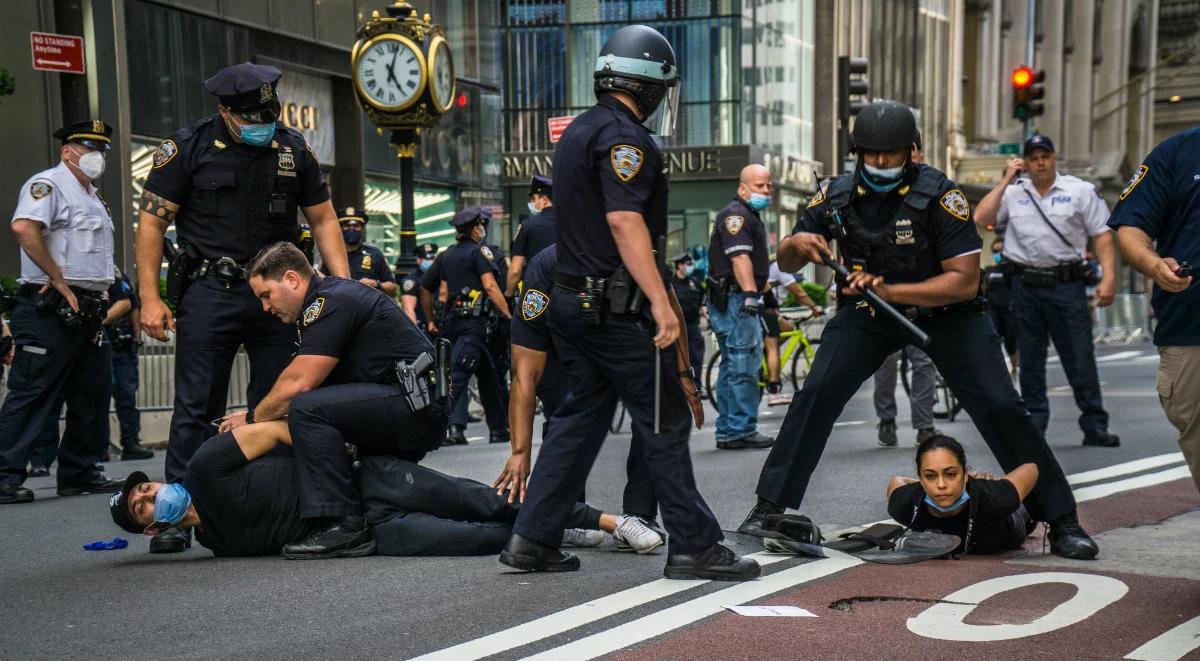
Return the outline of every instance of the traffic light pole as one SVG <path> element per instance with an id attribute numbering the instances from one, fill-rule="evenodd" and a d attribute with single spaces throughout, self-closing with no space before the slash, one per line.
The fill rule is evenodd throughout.
<path id="1" fill-rule="evenodd" d="M 1036 0 L 1027 0 L 1026 17 L 1026 56 L 1025 60 L 1029 67 L 1036 71 L 1034 60 L 1035 52 L 1034 44 L 1035 38 L 1035 24 Z M 1032 136 L 1029 117 L 1022 120 L 1023 124 L 1023 136 L 1022 141 L 1027 140 Z"/>

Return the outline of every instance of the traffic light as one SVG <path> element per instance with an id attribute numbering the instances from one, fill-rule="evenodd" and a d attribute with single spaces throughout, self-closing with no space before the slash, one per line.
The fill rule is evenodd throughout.
<path id="1" fill-rule="evenodd" d="M 850 118 L 860 113 L 869 102 L 869 82 L 867 76 L 869 65 L 868 59 L 862 57 L 840 56 L 838 60 L 838 76 L 837 81 L 839 128 L 838 143 L 838 158 L 844 158 L 849 149 Z"/>
<path id="2" fill-rule="evenodd" d="M 1043 84 L 1045 77 L 1044 69 L 1035 71 L 1025 65 L 1020 65 L 1013 70 L 1010 78 L 1013 91 L 1013 98 L 1012 113 L 1014 118 L 1023 121 L 1042 115 L 1045 109 L 1043 104 L 1039 102 L 1045 95 Z"/>

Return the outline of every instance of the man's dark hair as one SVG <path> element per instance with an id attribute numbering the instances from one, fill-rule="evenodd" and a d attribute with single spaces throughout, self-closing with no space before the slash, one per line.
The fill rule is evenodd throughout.
<path id="1" fill-rule="evenodd" d="M 291 270 L 308 277 L 314 276 L 315 272 L 308 260 L 301 250 L 293 244 L 288 242 L 279 242 L 262 249 L 249 263 L 245 269 L 246 279 L 256 276 L 265 279 L 280 281 L 286 271 Z"/>

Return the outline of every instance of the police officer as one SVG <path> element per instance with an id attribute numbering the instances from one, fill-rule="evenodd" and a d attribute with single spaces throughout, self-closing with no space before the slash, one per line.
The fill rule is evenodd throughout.
<path id="1" fill-rule="evenodd" d="M 247 423 L 286 420 L 295 454 L 295 473 L 300 486 L 300 517 L 314 521 L 314 532 L 302 540 L 285 545 L 281 554 L 288 559 L 351 557 L 373 553 L 376 545 L 364 517 L 346 447 L 350 443 L 358 455 L 387 455 L 415 462 L 437 446 L 445 431 L 445 411 L 427 371 L 413 372 L 413 383 L 401 381 L 399 361 L 411 368 L 422 354 L 428 354 L 430 366 L 435 363 L 433 344 L 388 296 L 345 279 L 317 274 L 298 248 L 287 241 L 266 247 L 247 267 L 249 285 L 261 302 L 261 308 L 298 332 L 297 352 L 268 393 L 253 408 L 224 418 L 218 431 L 229 431 Z M 424 393 L 415 381 L 424 381 Z"/>
<path id="2" fill-rule="evenodd" d="M 456 231 L 456 243 L 440 254 L 422 280 L 422 288 L 436 296 L 444 281 L 448 297 L 446 313 L 441 325 L 434 319 L 429 297 L 422 297 L 429 330 L 451 341 L 451 403 L 447 444 L 466 444 L 465 429 L 468 422 L 468 382 L 472 374 L 476 376 L 492 442 L 508 442 L 506 402 L 500 398 L 501 389 L 496 368 L 487 347 L 487 307 L 489 303 L 506 321 L 512 317 L 498 284 L 498 269 L 493 251 L 482 243 L 490 217 L 490 211 L 477 206 L 458 212 L 450 222 Z"/>
<path id="3" fill-rule="evenodd" d="M 496 306 L 486 306 L 486 347 L 495 370 L 496 378 L 478 382 L 481 399 L 496 399 L 506 403 L 509 398 L 509 373 L 511 364 L 510 347 L 510 331 L 511 319 L 501 314 Z M 492 253 L 497 269 L 497 284 L 502 287 L 507 280 L 510 268 L 509 260 L 500 246 L 493 243 L 483 243 Z M 500 434 L 490 434 L 489 443 L 509 443 L 509 438 L 507 432 Z M 493 388 L 497 389 L 495 393 L 487 392 Z M 485 241 L 487 236 L 485 227 Z"/>
<path id="4" fill-rule="evenodd" d="M 1013 267 L 1011 308 L 1020 362 L 1019 376 L 1021 393 L 1038 428 L 1044 433 L 1049 424 L 1049 406 L 1046 391 L 1047 341 L 1053 340 L 1081 414 L 1078 420 L 1085 446 L 1118 447 L 1119 437 L 1108 432 L 1108 414 L 1103 407 L 1095 357 L 1086 285 L 1096 285 L 1095 274 L 1083 263 L 1090 237 L 1104 269 L 1096 292 L 1097 306 L 1109 306 L 1114 299 L 1116 266 L 1112 236 L 1106 224 L 1110 212 L 1093 184 L 1057 172 L 1054 144 L 1049 137 L 1036 133 L 1024 143 L 1024 158 L 1010 159 L 1001 182 L 980 201 L 975 221 L 982 226 L 1006 226 L 1003 254 Z M 1022 170 L 1029 172 L 1029 178 L 1015 179 Z"/>
<path id="5" fill-rule="evenodd" d="M 674 355 L 667 366 L 659 350 L 673 346 L 681 329 L 664 284 L 664 274 L 652 251 L 652 241 L 667 234 L 667 183 L 664 158 L 643 122 L 664 102 L 659 135 L 669 135 L 674 122 L 679 76 L 673 49 L 663 36 L 647 26 L 633 25 L 614 32 L 602 49 L 594 70 L 597 104 L 576 118 L 557 144 L 554 161 L 554 203 L 563 220 L 557 227 L 555 288 L 550 294 L 549 325 L 566 372 L 571 394 L 552 419 L 531 478 L 525 502 L 500 561 L 508 566 L 531 571 L 571 571 L 579 568 L 578 557 L 560 550 L 560 535 L 570 506 L 590 470 L 620 397 L 630 412 L 634 428 L 646 441 L 643 453 L 670 537 L 666 577 L 747 580 L 760 574 L 753 559 L 742 559 L 718 542 L 723 538 L 719 525 L 695 486 L 687 443 L 691 421 L 683 387 L 668 378 L 656 393 L 655 371 L 674 374 Z M 639 297 L 616 296 L 632 287 L 640 289 L 650 310 L 637 310 Z M 646 311 L 655 327 L 646 324 Z"/>
<path id="6" fill-rule="evenodd" d="M 532 215 L 518 226 L 512 242 L 512 262 L 509 268 L 505 294 L 510 298 L 516 295 L 518 285 L 521 281 L 526 262 L 556 241 L 555 218 L 555 210 L 552 200 L 552 180 L 536 174 L 530 181 L 528 208 Z"/>
<path id="7" fill-rule="evenodd" d="M 388 296 L 396 297 L 397 287 L 394 274 L 388 265 L 384 254 L 378 247 L 364 242 L 365 228 L 370 218 L 361 208 L 347 207 L 339 211 L 338 218 L 346 250 L 350 279 L 358 281 L 368 286 L 378 289 Z M 324 263 L 319 271 L 327 276 Z"/>
<path id="8" fill-rule="evenodd" d="M 205 90 L 219 99 L 218 112 L 178 131 L 156 150 L 143 193 L 136 241 L 142 328 L 152 337 L 165 342 L 168 329 L 176 332 L 175 397 L 166 462 L 166 481 L 178 481 L 195 449 L 213 432 L 209 422 L 224 415 L 231 366 L 239 346 L 245 345 L 250 365 L 247 402 L 255 407 L 287 363 L 294 348 L 295 331 L 264 312 L 243 277 L 243 266 L 263 247 L 279 241 L 299 241 L 298 211 L 303 211 L 330 274 L 347 276 L 346 253 L 336 215 L 318 161 L 300 133 L 278 122 L 280 105 L 276 91 L 279 69 L 247 62 L 223 69 L 203 83 Z M 165 230 L 175 223 L 180 255 L 171 265 L 168 285 L 178 291 L 174 314 L 158 291 Z M 170 529 L 151 540 L 150 552 L 178 552 L 190 547 L 190 531 Z"/>
<path id="9" fill-rule="evenodd" d="M 431 268 L 438 251 L 438 246 L 434 243 L 426 243 L 418 245 L 413 251 L 417 262 L 417 268 L 407 274 L 401 279 L 400 288 L 401 303 L 404 310 L 417 324 L 424 331 L 428 326 L 423 307 L 420 303 L 420 284 L 422 276 Z"/>
<path id="10" fill-rule="evenodd" d="M 865 285 L 910 317 L 933 339 L 926 351 L 977 427 L 1003 469 L 1009 471 L 1026 462 L 1039 465 L 1039 482 L 1026 504 L 1036 520 L 1048 521 L 1052 551 L 1063 557 L 1089 559 L 1099 550 L 1077 522 L 1074 496 L 1057 461 L 1007 377 L 996 334 L 977 299 L 981 242 L 972 224 L 969 204 L 964 194 L 937 169 L 912 162 L 910 153 L 916 129 L 914 114 L 904 104 L 884 100 L 869 104 L 858 117 L 851 133 L 858 157 L 855 172 L 836 178 L 809 203 L 792 236 L 784 239 L 779 252 L 780 267 L 792 271 L 832 255 L 827 242 L 836 236 L 842 255 L 854 271 L 841 289 L 837 314 L 826 326 L 809 375 L 788 410 L 757 487 L 759 501 L 738 531 L 763 537 L 766 516 L 799 506 L 837 418 L 860 385 L 910 339 L 903 327 L 875 309 L 860 293 Z"/>
<path id="11" fill-rule="evenodd" d="M 717 214 L 709 245 L 710 277 L 709 321 L 718 341 L 721 359 L 715 397 L 718 413 L 715 436 L 717 449 L 743 449 L 772 447 L 775 439 L 757 432 L 757 414 L 760 395 L 758 380 L 762 362 L 763 343 L 760 316 L 762 309 L 761 293 L 766 288 L 770 263 L 765 227 L 758 213 L 770 204 L 771 185 L 769 171 L 763 165 L 747 165 L 741 172 L 737 196 Z"/>
<path id="12" fill-rule="evenodd" d="M 21 284 L 11 315 L 16 351 L 8 381 L 8 393 L 0 410 L 0 504 L 33 502 L 35 493 L 22 486 L 34 441 L 52 421 L 57 425 L 58 403 L 66 400 L 66 426 L 58 452 L 57 486 L 59 496 L 118 491 L 122 483 L 105 478 L 96 465 L 106 459 L 108 430 L 107 409 L 111 384 L 109 348 L 101 333 L 106 291 L 113 280 L 113 224 L 108 206 L 100 197 L 93 183 L 103 172 L 112 129 L 100 120 L 71 123 L 52 134 L 62 142 L 59 165 L 34 175 L 22 187 L 11 225 L 21 249 Z"/>
<path id="13" fill-rule="evenodd" d="M 112 374 L 112 399 L 119 425 L 120 435 L 121 460 L 145 459 L 153 457 L 153 451 L 141 445 L 140 434 L 141 428 L 140 411 L 137 405 L 137 393 L 139 382 L 138 330 L 136 326 L 140 312 L 140 304 L 129 278 L 118 268 L 114 274 L 115 280 L 109 289 L 110 307 L 104 321 L 104 329 L 107 340 L 111 346 Z"/>
<path id="14" fill-rule="evenodd" d="M 695 266 L 691 255 L 685 252 L 678 255 L 673 259 L 674 269 L 671 285 L 684 316 L 689 347 L 690 362 L 694 372 L 696 383 L 700 383 L 704 362 L 704 337 L 699 324 L 701 315 L 705 310 L 704 291 L 696 281 L 694 276 Z"/>

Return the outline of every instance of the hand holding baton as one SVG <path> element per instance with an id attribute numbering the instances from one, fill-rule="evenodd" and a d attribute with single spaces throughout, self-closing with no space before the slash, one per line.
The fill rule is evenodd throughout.
<path id="1" fill-rule="evenodd" d="M 892 306 L 871 289 L 861 285 L 857 286 L 873 306 L 890 316 L 913 335 L 917 340 L 921 348 L 928 347 L 931 341 L 929 336 L 904 315 Z M 839 262 L 832 259 L 830 255 L 822 253 L 823 263 L 836 273 L 839 282 L 843 283 L 847 282 L 850 274 L 847 268 Z"/>

